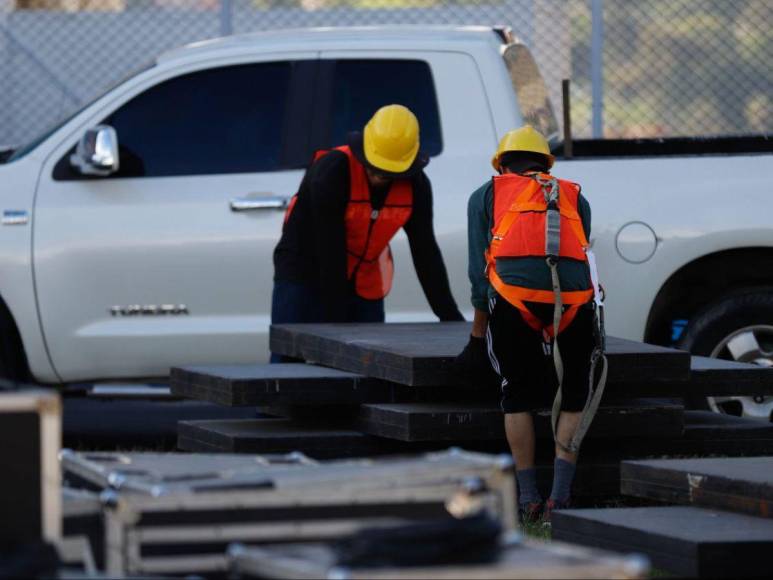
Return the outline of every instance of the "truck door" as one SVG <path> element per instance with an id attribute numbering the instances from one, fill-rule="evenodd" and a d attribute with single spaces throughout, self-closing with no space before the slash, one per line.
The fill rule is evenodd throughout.
<path id="1" fill-rule="evenodd" d="M 309 128 L 317 54 L 313 53 L 272 54 L 269 61 L 189 66 L 130 87 L 47 159 L 39 182 L 34 217 L 33 261 L 40 317 L 51 360 L 62 381 L 102 378 L 167 376 L 170 366 L 185 364 L 258 362 L 266 358 L 273 269 L 272 252 L 281 232 L 284 201 L 295 192 L 309 157 Z M 68 161 L 76 142 L 87 128 L 100 122 L 115 128 L 120 146 L 120 170 L 109 177 L 88 177 L 75 172 Z"/>
<path id="2" fill-rule="evenodd" d="M 491 113 L 475 59 L 463 52 L 443 52 L 398 50 L 359 51 L 330 51 L 321 53 L 319 94 L 314 138 L 320 147 L 344 143 L 348 131 L 360 130 L 378 108 L 391 103 L 403 104 L 412 110 L 419 120 L 421 148 L 431 159 L 426 171 L 432 183 L 434 207 L 434 229 L 448 272 L 450 284 L 458 305 L 470 317 L 469 284 L 467 276 L 467 201 L 471 193 L 491 176 L 490 157 L 497 144 Z M 415 273 L 406 237 L 401 231 L 392 244 L 396 270 L 393 288 L 386 301 L 387 321 L 436 320 L 428 306 Z"/>

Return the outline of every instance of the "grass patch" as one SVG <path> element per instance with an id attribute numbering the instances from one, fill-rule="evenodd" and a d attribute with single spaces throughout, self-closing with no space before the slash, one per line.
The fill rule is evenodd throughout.
<path id="1" fill-rule="evenodd" d="M 550 525 L 542 522 L 530 523 L 525 523 L 521 522 L 521 530 L 524 535 L 530 538 L 545 541 L 550 541 L 552 538 L 552 533 Z"/>
<path id="2" fill-rule="evenodd" d="M 661 569 L 652 567 L 649 574 L 649 578 L 675 578 L 676 576 L 671 573 Z"/>

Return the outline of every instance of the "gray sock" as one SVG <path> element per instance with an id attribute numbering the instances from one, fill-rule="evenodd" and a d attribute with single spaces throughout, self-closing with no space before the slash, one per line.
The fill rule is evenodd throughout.
<path id="1" fill-rule="evenodd" d="M 531 469 L 516 470 L 516 474 L 518 483 L 519 503 L 521 505 L 525 505 L 529 503 L 543 501 L 538 491 L 536 481 L 536 468 L 529 468 Z"/>
<path id="2" fill-rule="evenodd" d="M 558 502 L 566 502 L 570 496 L 572 484 L 576 469 L 576 465 L 560 458 L 556 458 L 554 464 L 554 474 L 552 491 L 549 498 Z"/>

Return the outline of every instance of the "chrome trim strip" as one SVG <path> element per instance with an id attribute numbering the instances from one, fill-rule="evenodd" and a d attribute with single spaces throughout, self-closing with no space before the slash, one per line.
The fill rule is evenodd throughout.
<path id="1" fill-rule="evenodd" d="M 230 207 L 232 211 L 236 212 L 257 210 L 270 209 L 284 210 L 288 207 L 290 198 L 281 196 L 267 196 L 265 197 L 246 197 L 234 198 L 230 200 Z"/>

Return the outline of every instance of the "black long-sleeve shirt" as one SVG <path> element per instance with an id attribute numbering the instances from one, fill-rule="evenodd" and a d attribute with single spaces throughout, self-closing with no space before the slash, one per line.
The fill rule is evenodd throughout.
<path id="1" fill-rule="evenodd" d="M 351 281 L 347 280 L 347 258 L 344 216 L 350 195 L 350 180 L 348 159 L 344 153 L 333 150 L 314 163 L 306 173 L 300 187 L 295 206 L 274 252 L 275 280 L 289 281 L 310 285 L 320 293 L 325 319 L 329 322 L 345 321 L 348 297 L 353 290 Z M 408 238 L 414 264 L 421 286 L 434 313 L 441 321 L 464 320 L 450 291 L 446 269 L 434 235 L 431 185 L 425 174 L 421 171 L 412 178 L 413 192 L 413 206 L 411 215 L 404 228 Z M 371 188 L 371 203 L 375 210 L 383 206 L 389 188 Z"/>

